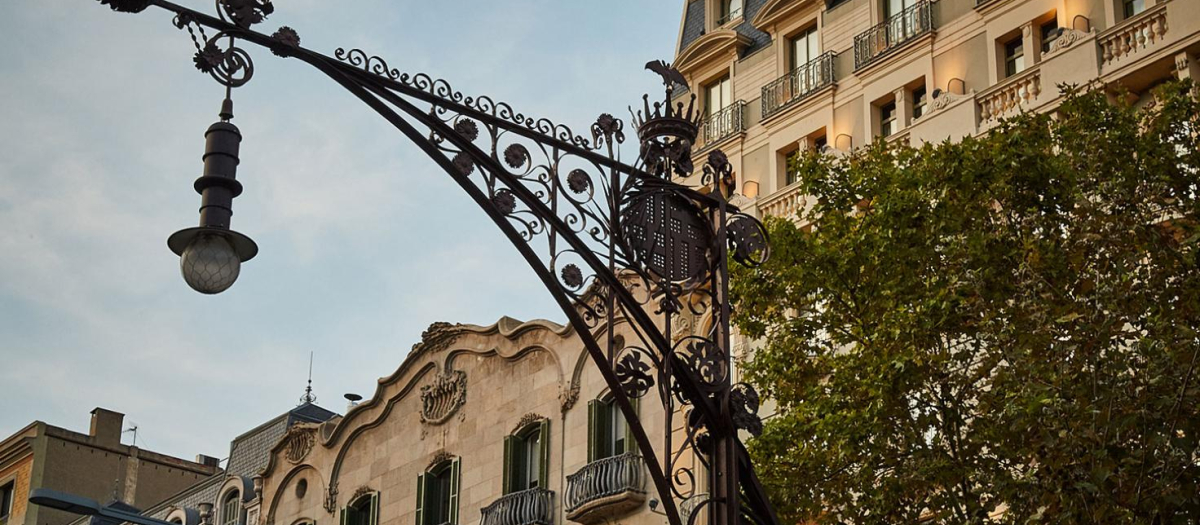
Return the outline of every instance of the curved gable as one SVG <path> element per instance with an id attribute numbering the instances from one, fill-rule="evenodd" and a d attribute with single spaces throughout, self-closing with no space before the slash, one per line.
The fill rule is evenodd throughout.
<path id="1" fill-rule="evenodd" d="M 709 33 L 697 39 L 681 52 L 676 59 L 675 67 L 686 76 L 714 58 L 732 53 L 736 53 L 750 44 L 751 40 L 747 37 L 733 30 L 726 29 Z"/>
<path id="2" fill-rule="evenodd" d="M 791 0 L 769 0 L 758 12 L 751 22 L 753 26 L 769 33 L 774 33 L 773 26 L 784 20 L 788 17 L 810 7 L 822 5 L 819 0 L 803 0 L 799 1 Z"/>

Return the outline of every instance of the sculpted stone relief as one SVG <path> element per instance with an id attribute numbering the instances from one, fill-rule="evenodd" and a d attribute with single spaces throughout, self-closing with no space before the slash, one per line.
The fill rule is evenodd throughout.
<path id="1" fill-rule="evenodd" d="M 445 375 L 437 375 L 429 385 L 421 387 L 421 411 L 420 418 L 423 423 L 431 425 L 438 425 L 448 421 L 465 402 L 466 392 L 466 373 L 462 371 L 452 371 Z"/>

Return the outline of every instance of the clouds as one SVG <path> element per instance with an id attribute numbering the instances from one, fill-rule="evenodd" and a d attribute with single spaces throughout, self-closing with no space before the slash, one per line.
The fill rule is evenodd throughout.
<path id="1" fill-rule="evenodd" d="M 365 106 L 305 64 L 253 49 L 257 77 L 235 93 L 235 121 L 245 134 L 239 178 L 247 189 L 234 203 L 234 228 L 254 238 L 262 249 L 229 292 L 210 298 L 187 290 L 164 240 L 173 231 L 196 224 L 199 199 L 190 186 L 200 171 L 204 129 L 215 120 L 223 90 L 191 66 L 191 43 L 161 11 L 121 16 L 93 3 L 14 0 L 0 23 L 0 44 L 9 50 L 0 63 L 0 225 L 0 384 L 5 385 L 0 434 L 8 435 L 36 418 L 82 431 L 93 406 L 117 409 L 139 424 L 139 441 L 156 450 L 185 457 L 200 453 L 222 456 L 230 438 L 293 406 L 303 391 L 309 352 L 315 352 L 314 384 L 324 406 L 340 411 L 343 391 L 371 395 L 376 379 L 393 371 L 426 326 L 435 320 L 489 324 L 501 316 L 563 318 L 532 272 L 481 211 L 432 162 Z M 292 0 L 281 2 L 266 26 L 289 25 L 315 50 L 352 46 L 385 56 L 397 69 L 445 77 L 466 94 L 489 94 L 530 115 L 550 117 L 583 132 L 601 111 L 619 115 L 646 91 L 659 89 L 654 76 L 640 72 L 641 63 L 672 54 L 679 6 L 665 0 L 572 3 L 543 0 L 432 2 L 361 1 L 353 3 Z M 211 9 L 211 2 L 189 1 L 196 9 Z"/>

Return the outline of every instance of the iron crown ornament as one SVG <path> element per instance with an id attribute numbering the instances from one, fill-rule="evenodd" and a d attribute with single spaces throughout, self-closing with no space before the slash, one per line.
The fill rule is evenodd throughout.
<path id="1" fill-rule="evenodd" d="M 655 60 L 646 66 L 664 80 L 663 99 L 652 103 L 648 94 L 637 112 L 630 110 L 639 146 L 633 165 L 621 161 L 625 122 L 602 112 L 583 135 L 558 122 L 526 114 L 492 97 L 463 94 L 445 80 L 398 70 L 379 57 L 357 49 L 338 48 L 331 57 L 303 48 L 296 30 L 284 26 L 270 35 L 252 29 L 275 10 L 266 0 L 217 0 L 215 17 L 162 0 L 98 0 L 119 12 L 139 12 L 152 4 L 175 14 L 175 27 L 189 31 L 196 65 L 226 87 L 228 110 L 216 132 L 228 139 L 235 130 L 228 94 L 253 76 L 253 62 L 242 46 L 253 44 L 282 57 L 303 61 L 356 97 L 431 159 L 483 211 L 522 256 L 563 311 L 620 408 L 670 525 L 691 525 L 703 516 L 709 525 L 779 524 L 737 433 L 759 430 L 757 394 L 744 385 L 733 385 L 728 263 L 760 264 L 769 253 L 765 228 L 726 200 L 736 186 L 736 176 L 723 154 L 692 160 L 700 117 L 693 94 L 683 101 L 674 91 L 686 79 L 667 63 Z M 232 199 L 240 190 L 232 168 L 210 171 L 206 157 L 206 174 L 194 185 L 213 205 L 199 227 L 176 233 L 170 246 L 179 253 L 196 242 L 197 257 L 206 257 L 199 285 L 217 289 L 235 264 L 246 261 L 252 241 L 227 228 Z M 679 429 L 652 441 L 631 402 L 635 398 L 659 401 L 663 409 L 658 428 Z M 631 326 L 629 337 L 605 336 L 605 330 L 618 324 Z M 677 180 L 695 180 L 696 162 L 703 162 L 701 188 L 682 185 Z M 329 481 L 329 494 L 336 495 L 337 480 Z M 689 514 L 679 514 L 684 501 Z"/>

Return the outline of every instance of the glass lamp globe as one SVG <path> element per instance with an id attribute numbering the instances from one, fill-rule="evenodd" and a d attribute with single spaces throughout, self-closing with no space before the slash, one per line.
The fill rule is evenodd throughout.
<path id="1" fill-rule="evenodd" d="M 180 266 L 183 277 L 189 286 L 200 293 L 209 294 L 217 294 L 229 288 L 237 280 L 240 270 L 240 259 L 233 247 L 223 235 L 197 235 L 182 252 L 180 259 Z"/>

